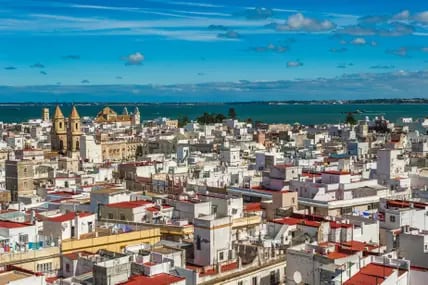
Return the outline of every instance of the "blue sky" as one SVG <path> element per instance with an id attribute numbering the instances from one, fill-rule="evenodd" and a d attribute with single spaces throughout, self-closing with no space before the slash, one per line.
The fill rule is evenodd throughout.
<path id="1" fill-rule="evenodd" d="M 253 82 L 298 81 L 310 83 L 321 78 L 340 84 L 340 78 L 355 76 L 381 78 L 375 74 L 386 74 L 377 85 L 388 85 L 388 80 L 399 74 L 409 76 L 416 72 L 426 72 L 428 64 L 428 6 L 422 1 L 359 0 L 320 1 L 316 0 L 240 1 L 132 0 L 110 1 L 76 0 L 70 1 L 0 0 L 0 86 L 19 87 L 27 86 L 146 85 L 158 87 L 168 85 L 185 85 L 189 89 L 195 84 L 225 82 L 235 83 L 243 80 Z M 402 96 L 425 96 L 419 92 Z M 424 76 L 417 83 L 422 85 L 427 80 Z M 397 92 L 390 97 L 400 97 Z M 384 96 L 389 96 L 386 90 Z"/>

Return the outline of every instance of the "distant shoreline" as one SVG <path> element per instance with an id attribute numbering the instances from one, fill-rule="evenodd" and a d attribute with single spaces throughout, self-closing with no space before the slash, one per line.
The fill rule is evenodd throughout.
<path id="1" fill-rule="evenodd" d="M 400 104 L 404 104 L 408 105 L 415 104 L 428 104 L 428 98 L 416 98 L 406 99 L 376 99 L 354 100 L 295 100 L 273 101 L 241 101 L 219 102 L 140 102 L 136 101 L 130 102 L 131 101 L 117 102 L 102 101 L 96 102 L 10 102 L 0 103 L 0 107 L 30 106 L 41 106 L 64 105 L 89 106 L 97 106 L 108 105 L 112 106 L 133 105 L 238 105 L 253 104 L 276 105 L 346 105 L 351 104 L 368 105 L 373 104 L 377 105 Z"/>

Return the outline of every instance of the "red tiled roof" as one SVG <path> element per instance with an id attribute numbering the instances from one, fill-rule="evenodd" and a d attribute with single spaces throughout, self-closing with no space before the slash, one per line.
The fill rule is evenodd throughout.
<path id="1" fill-rule="evenodd" d="M 352 228 L 353 226 L 352 224 L 338 223 L 334 221 L 331 221 L 330 224 L 330 228 L 334 229 L 341 228 Z"/>
<path id="2" fill-rule="evenodd" d="M 46 277 L 46 279 L 45 279 L 47 284 L 51 284 L 55 282 L 55 281 L 59 279 L 59 277 Z"/>
<path id="3" fill-rule="evenodd" d="M 294 225 L 298 224 L 301 220 L 301 219 L 292 218 L 288 217 L 284 218 L 280 218 L 272 220 L 273 223 L 282 224 L 290 225 Z"/>
<path id="4" fill-rule="evenodd" d="M 146 284 L 153 285 L 168 285 L 173 284 L 186 279 L 183 277 L 179 277 L 175 276 L 165 273 L 162 273 L 151 276 L 137 275 L 135 275 L 130 277 L 129 280 L 118 284 L 127 285 L 148 285 Z"/>
<path id="5" fill-rule="evenodd" d="M 261 207 L 261 203 L 259 202 L 256 202 L 252 203 L 248 203 L 244 205 L 244 211 L 247 212 L 255 212 L 262 211 Z"/>
<path id="6" fill-rule="evenodd" d="M 18 228 L 32 226 L 32 224 L 27 223 L 15 222 L 3 220 L 0 220 L 0 228 Z"/>
<path id="7" fill-rule="evenodd" d="M 356 274 L 344 283 L 344 285 L 375 285 L 382 284 L 385 279 L 393 273 L 393 269 L 389 267 L 381 265 L 371 263 L 364 267 Z"/>
<path id="8" fill-rule="evenodd" d="M 93 254 L 87 251 L 79 251 L 77 252 L 70 253 L 66 254 L 63 254 L 63 257 L 65 257 L 71 260 L 77 260 L 79 256 L 86 256 L 91 255 Z"/>
<path id="9" fill-rule="evenodd" d="M 289 217 L 284 217 L 286 218 L 280 218 L 272 220 L 273 223 L 291 225 L 301 225 L 313 227 L 318 227 L 320 226 L 320 222 L 306 219 L 302 219 Z"/>
<path id="10" fill-rule="evenodd" d="M 336 251 L 333 252 L 331 252 L 326 255 L 328 257 L 326 258 L 333 259 L 338 259 L 343 258 L 348 256 L 350 255 L 344 252 Z"/>
<path id="11" fill-rule="evenodd" d="M 390 207 L 403 208 L 407 208 L 411 206 L 412 203 L 413 205 L 413 207 L 416 208 L 425 209 L 428 205 L 427 203 L 420 202 L 416 202 L 397 200 L 388 200 L 387 202 L 387 206 Z"/>
<path id="12" fill-rule="evenodd" d="M 347 171 L 338 171 L 334 170 L 330 170 L 328 171 L 321 172 L 324 174 L 339 175 L 348 175 L 351 173 Z"/>
<path id="13" fill-rule="evenodd" d="M 77 194 L 73 192 L 63 191 L 58 191 L 56 192 L 48 192 L 47 195 L 51 195 L 66 196 L 72 196 Z"/>
<path id="14" fill-rule="evenodd" d="M 221 266 L 221 272 L 224 272 L 236 269 L 238 268 L 238 263 L 236 262 L 231 262 L 233 263 L 226 264 Z M 209 275 L 214 275 L 218 273 L 216 269 L 214 268 L 207 270 L 203 272 L 199 272 L 201 273 L 199 274 L 201 277 Z"/>
<path id="15" fill-rule="evenodd" d="M 135 208 L 145 206 L 151 204 L 153 204 L 153 202 L 145 200 L 137 200 L 135 201 L 129 201 L 114 203 L 109 204 L 105 205 L 105 206 L 113 208 Z"/>
<path id="16" fill-rule="evenodd" d="M 152 262 L 145 262 L 144 265 L 147 266 L 152 266 L 157 264 L 153 262 Z"/>
<path id="17" fill-rule="evenodd" d="M 350 249 L 350 250 L 363 251 L 370 251 L 375 249 L 379 247 L 376 245 L 369 244 L 362 242 L 352 240 L 354 241 L 350 241 L 341 243 L 341 245 Z"/>
<path id="18" fill-rule="evenodd" d="M 321 175 L 322 174 L 316 173 L 302 172 L 302 176 L 305 177 L 313 178 L 314 177 L 320 177 Z"/>
<path id="19" fill-rule="evenodd" d="M 274 167 L 282 169 L 286 169 L 287 168 L 295 166 L 292 164 L 277 164 L 275 165 L 274 166 Z"/>
<path id="20" fill-rule="evenodd" d="M 86 217 L 94 214 L 87 212 L 79 212 L 81 213 L 73 212 L 69 212 L 60 216 L 46 218 L 45 221 L 56 222 L 63 222 L 71 220 L 75 218 L 76 216 L 77 215 L 82 218 L 82 217 Z"/>

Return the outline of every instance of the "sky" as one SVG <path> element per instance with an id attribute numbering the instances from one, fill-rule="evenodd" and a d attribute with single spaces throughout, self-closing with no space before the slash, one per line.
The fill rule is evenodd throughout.
<path id="1" fill-rule="evenodd" d="M 423 1 L 385 0 L 333 0 L 268 0 L 237 1 L 227 0 L 206 1 L 198 0 L 123 0 L 119 1 L 69 0 L 54 1 L 32 0 L 0 0 L 0 101 L 19 100 L 19 95 L 27 99 L 37 99 L 39 94 L 76 94 L 74 100 L 82 99 L 90 91 L 108 96 L 108 86 L 113 86 L 115 97 L 122 88 L 125 98 L 167 92 L 172 97 L 192 93 L 191 99 L 198 100 L 197 92 L 210 90 L 210 95 L 201 96 L 202 100 L 230 100 L 211 97 L 218 91 L 225 96 L 237 94 L 239 98 L 253 100 L 264 94 L 261 90 L 269 89 L 268 94 L 275 93 L 276 99 L 316 98 L 323 99 L 335 97 L 338 91 L 343 98 L 398 97 L 426 97 L 428 54 L 428 6 Z M 332 91 L 326 95 L 324 88 Z"/>

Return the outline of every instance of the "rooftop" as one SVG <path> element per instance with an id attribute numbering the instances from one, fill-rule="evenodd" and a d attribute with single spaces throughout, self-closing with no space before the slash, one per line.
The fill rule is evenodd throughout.
<path id="1" fill-rule="evenodd" d="M 11 282 L 19 280 L 30 277 L 32 275 L 20 271 L 12 270 L 13 271 L 9 271 L 0 273 L 0 285 L 5 285 L 11 283 Z"/>
<path id="2" fill-rule="evenodd" d="M 162 273 L 151 276 L 137 275 L 135 275 L 130 277 L 129 280 L 118 284 L 127 285 L 144 285 L 148 284 L 153 285 L 166 285 L 173 284 L 180 281 L 185 280 L 185 278 L 183 277 L 179 277 L 169 274 L 165 273 Z"/>
<path id="3" fill-rule="evenodd" d="M 85 256 L 94 255 L 93 253 L 86 251 L 77 251 L 79 252 L 74 252 L 62 255 L 64 256 L 62 257 L 65 257 L 71 260 L 76 260 L 81 256 Z"/>
<path id="4" fill-rule="evenodd" d="M 344 283 L 346 285 L 362 285 L 360 284 L 369 285 L 375 285 L 382 284 L 384 280 L 388 277 L 393 273 L 393 269 L 389 267 L 372 263 L 371 263 L 364 267 L 356 274 Z"/>
<path id="5" fill-rule="evenodd" d="M 28 223 L 14 222 L 10 221 L 0 220 L 0 228 L 19 228 L 31 226 L 33 225 Z"/>
<path id="6" fill-rule="evenodd" d="M 116 208 L 124 208 L 122 209 L 131 208 L 135 208 L 144 206 L 148 205 L 153 204 L 153 202 L 145 200 L 139 200 L 135 201 L 129 201 L 114 203 L 108 204 L 105 206 L 109 207 Z"/>
<path id="7" fill-rule="evenodd" d="M 77 216 L 81 218 L 93 215 L 92 213 L 86 212 L 69 212 L 67 213 L 59 216 L 53 217 L 49 217 L 45 219 L 45 221 L 56 222 L 63 222 L 72 220 Z"/>

